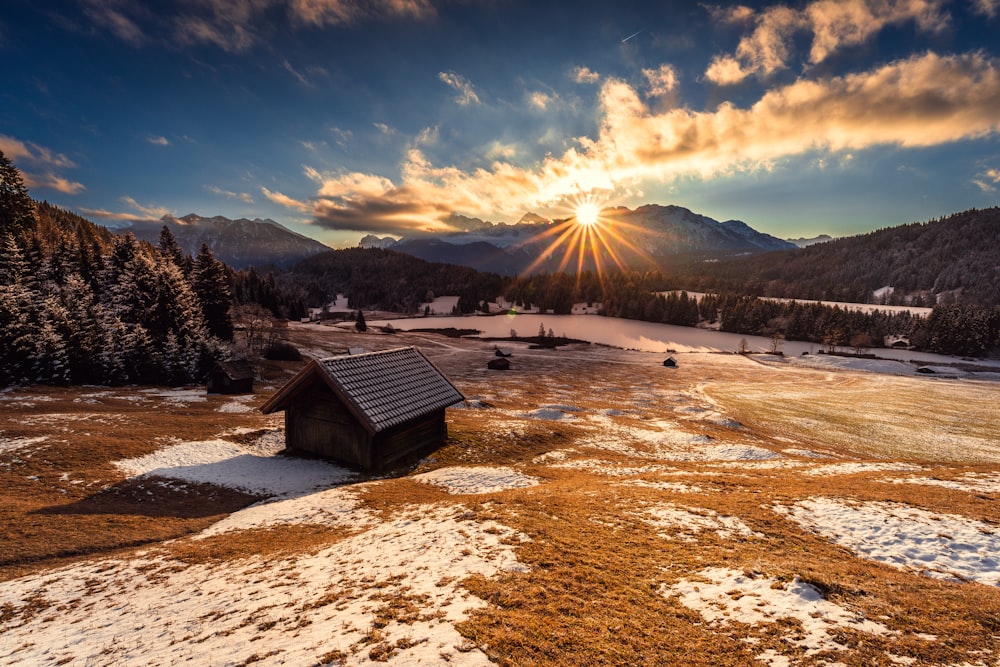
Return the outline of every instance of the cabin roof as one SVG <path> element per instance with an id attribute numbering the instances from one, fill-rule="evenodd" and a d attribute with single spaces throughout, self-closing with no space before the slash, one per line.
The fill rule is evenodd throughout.
<path id="1" fill-rule="evenodd" d="M 317 381 L 323 381 L 344 403 L 369 432 L 376 433 L 461 402 L 465 398 L 441 372 L 415 346 L 370 353 L 338 356 L 312 361 L 275 394 L 260 409 L 266 414 L 285 409 L 297 395 Z"/>
<path id="2" fill-rule="evenodd" d="M 227 361 L 222 361 L 217 363 L 217 367 L 231 380 L 245 380 L 254 378 L 254 371 L 251 362 L 247 360 L 231 360 Z"/>

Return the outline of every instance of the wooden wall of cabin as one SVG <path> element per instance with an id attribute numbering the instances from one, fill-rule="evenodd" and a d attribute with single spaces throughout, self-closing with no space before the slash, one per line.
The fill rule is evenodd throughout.
<path id="1" fill-rule="evenodd" d="M 445 410 L 441 409 L 418 419 L 375 435 L 373 447 L 373 463 L 377 469 L 384 469 L 407 458 L 432 451 L 442 446 L 447 438 L 447 425 L 445 419 Z"/>
<path id="2" fill-rule="evenodd" d="M 319 383 L 306 389 L 289 404 L 285 413 L 287 447 L 366 468 L 372 468 L 372 438 L 329 388 Z"/>

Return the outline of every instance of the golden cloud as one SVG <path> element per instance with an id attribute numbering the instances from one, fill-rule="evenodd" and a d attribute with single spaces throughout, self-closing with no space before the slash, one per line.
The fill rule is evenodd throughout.
<path id="1" fill-rule="evenodd" d="M 489 167 L 470 170 L 432 165 L 418 148 L 411 148 L 402 163 L 399 185 L 379 175 L 358 173 L 324 174 L 308 168 L 306 173 L 320 185 L 312 203 L 294 202 L 294 208 L 309 207 L 318 224 L 340 230 L 392 232 L 444 229 L 443 221 L 452 211 L 475 216 L 519 216 L 529 210 L 554 206 L 588 192 L 620 193 L 648 182 L 666 183 L 688 176 L 707 178 L 742 170 L 773 168 L 783 159 L 818 151 L 838 154 L 883 145 L 926 147 L 1000 132 L 1000 62 L 980 54 L 941 56 L 929 52 L 866 72 L 815 80 L 801 80 L 767 92 L 748 109 L 726 103 L 708 112 L 677 108 L 654 112 L 629 83 L 611 78 L 603 83 L 599 99 L 602 118 L 596 138 L 580 137 L 572 149 L 527 168 L 497 159 Z"/>
<path id="2" fill-rule="evenodd" d="M 818 64 L 842 47 L 861 44 L 886 26 L 912 21 L 923 31 L 938 31 L 947 25 L 949 18 L 942 12 L 943 0 L 814 0 L 801 11 L 782 6 L 771 7 L 756 15 L 756 27 L 750 34 L 742 37 L 734 55 L 717 55 L 706 71 L 706 78 L 721 85 L 735 83 L 752 74 L 758 73 L 766 75 L 787 67 L 791 56 L 790 50 L 793 37 L 801 31 L 810 31 L 813 35 L 808 62 Z M 733 11 L 729 16 L 743 20 L 749 19 L 751 14 Z"/>

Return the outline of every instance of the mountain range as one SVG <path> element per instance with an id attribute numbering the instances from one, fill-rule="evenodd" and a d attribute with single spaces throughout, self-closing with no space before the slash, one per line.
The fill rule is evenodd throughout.
<path id="1" fill-rule="evenodd" d="M 196 255 L 202 243 L 207 243 L 217 258 L 234 268 L 274 266 L 280 268 L 289 268 L 306 258 L 332 249 L 313 239 L 297 233 L 270 219 L 231 219 L 221 216 L 206 218 L 192 213 L 179 218 L 168 215 L 159 220 L 137 221 L 126 228 L 138 238 L 156 243 L 164 226 L 169 228 L 185 252 Z"/>
<path id="2" fill-rule="evenodd" d="M 530 213 L 514 224 L 492 223 L 475 218 L 453 215 L 445 221 L 458 231 L 405 237 L 398 240 L 370 235 L 361 240 L 360 247 L 389 249 L 410 254 L 428 261 L 457 264 L 504 275 L 513 275 L 525 272 L 549 272 L 619 266 L 632 269 L 654 268 L 671 256 L 699 254 L 718 258 L 766 251 L 795 249 L 795 244 L 757 231 L 738 219 L 720 222 L 678 206 L 643 205 L 633 210 L 625 207 L 606 208 L 602 211 L 599 221 L 591 230 L 591 240 L 583 243 L 574 236 L 577 226 L 573 219 L 549 220 Z M 581 257 L 580 248 L 586 245 Z"/>

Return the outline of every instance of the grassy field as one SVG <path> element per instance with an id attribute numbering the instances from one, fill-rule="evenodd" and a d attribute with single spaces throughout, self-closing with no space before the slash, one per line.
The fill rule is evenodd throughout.
<path id="1" fill-rule="evenodd" d="M 658 356 L 580 344 L 549 351 L 515 347 L 511 372 L 487 372 L 491 344 L 424 333 L 360 334 L 293 325 L 292 341 L 311 355 L 418 344 L 468 397 L 465 407 L 448 411 L 449 439 L 442 450 L 379 479 L 282 454 L 281 416 L 263 416 L 255 409 L 299 367 L 291 363 L 262 365 L 258 394 L 238 399 L 164 388 L 22 388 L 0 393 L 0 663 L 14 665 L 278 664 L 731 665 L 996 665 L 1000 659 L 1000 507 L 1000 384 L 987 382 L 787 367 L 724 354 L 680 354 L 678 369 L 664 369 Z M 236 482 L 236 461 L 258 465 L 257 483 Z M 285 486 L 313 471 L 328 481 L 307 487 Z M 208 463 L 176 453 L 229 452 Z"/>

